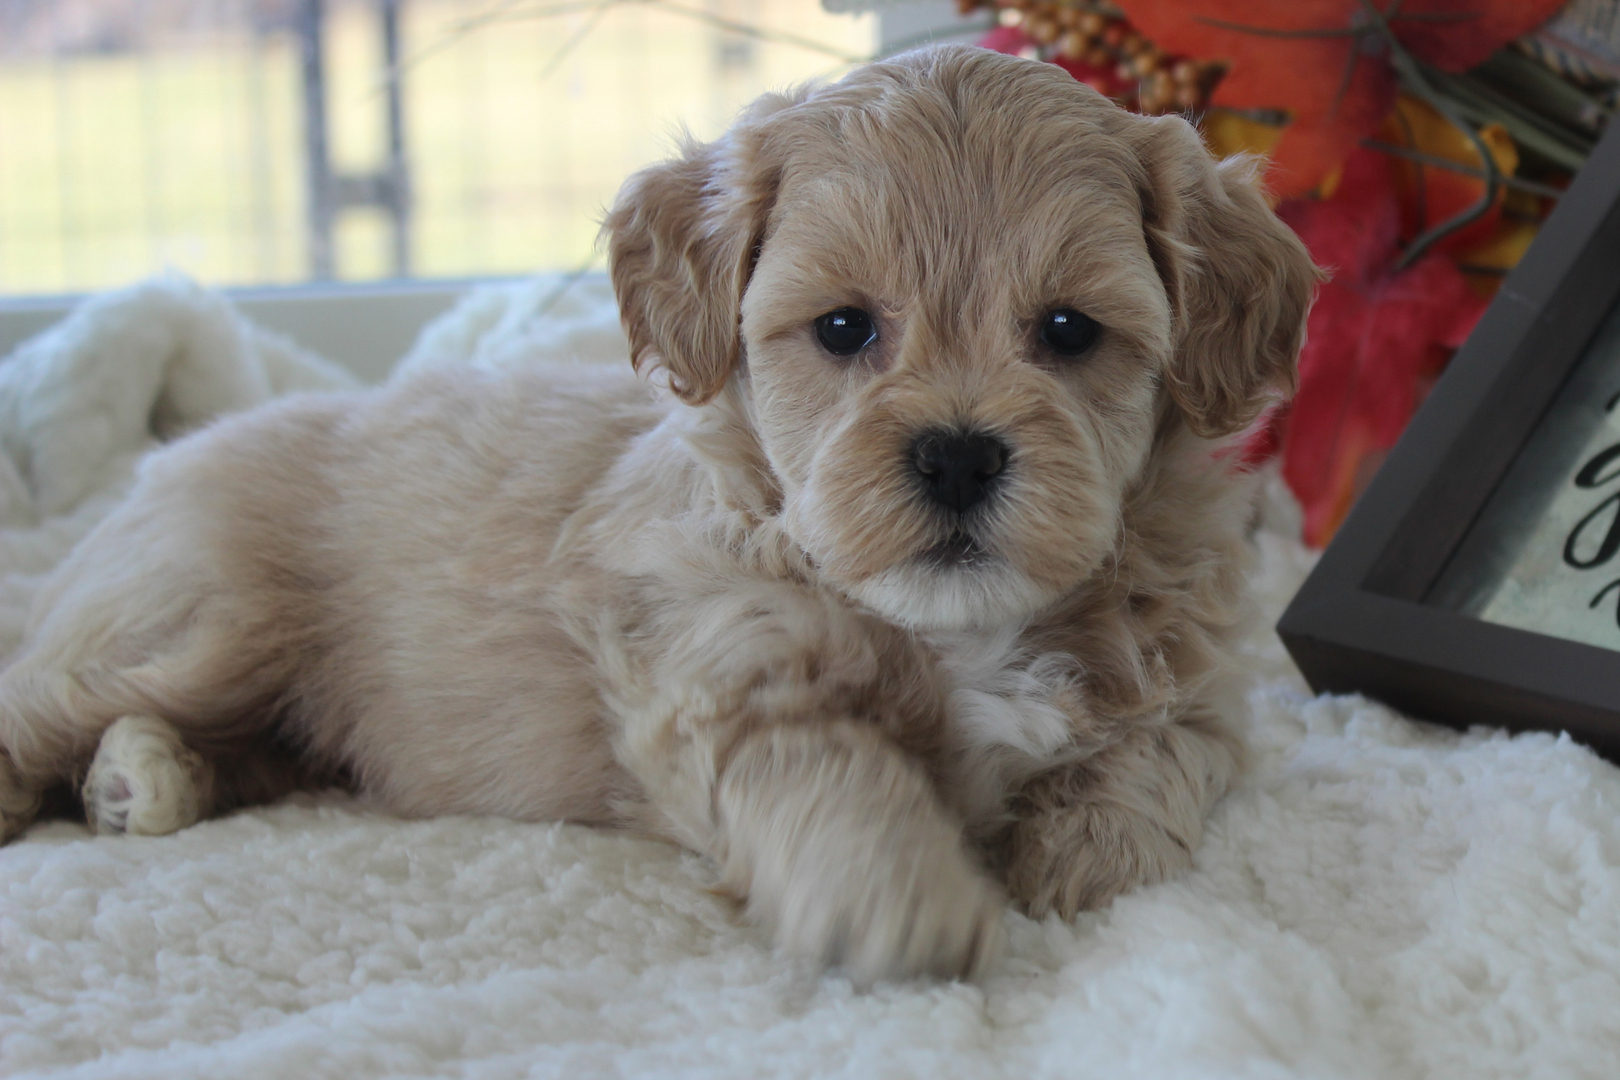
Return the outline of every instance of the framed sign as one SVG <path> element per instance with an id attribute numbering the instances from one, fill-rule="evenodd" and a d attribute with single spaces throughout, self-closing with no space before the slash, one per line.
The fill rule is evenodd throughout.
<path id="1" fill-rule="evenodd" d="M 1306 678 L 1317 691 L 1361 692 L 1421 718 L 1452 724 L 1563 730 L 1612 758 L 1620 758 L 1620 129 L 1612 125 L 1353 510 L 1279 623 L 1278 632 Z"/>

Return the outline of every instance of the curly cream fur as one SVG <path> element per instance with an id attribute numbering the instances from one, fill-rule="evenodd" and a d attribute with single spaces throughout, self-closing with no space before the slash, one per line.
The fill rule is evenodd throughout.
<path id="1" fill-rule="evenodd" d="M 943 48 L 865 67 L 838 84 L 762 100 L 723 138 L 632 177 L 608 218 L 614 278 L 637 369 L 663 372 L 664 394 L 622 372 L 536 365 L 516 374 L 442 368 L 363 393 L 294 398 L 218 424 L 151 456 L 130 499 L 77 548 L 41 596 L 26 645 L 0 677 L 0 824 L 8 836 L 25 827 L 47 785 L 86 777 L 93 810 L 127 794 L 119 768 L 206 778 L 210 788 L 160 822 L 276 797 L 298 784 L 349 782 L 400 814 L 482 813 L 643 829 L 704 853 L 783 947 L 868 977 L 979 972 L 995 952 L 1003 892 L 1034 911 L 1068 914 L 1186 866 L 1208 809 L 1238 768 L 1232 639 L 1241 617 L 1245 483 L 1220 460 L 1219 442 L 1290 381 L 1315 271 L 1296 239 L 1269 213 L 1242 166 L 1217 166 L 1183 122 L 1129 116 L 1054 68 L 977 50 Z M 953 518 L 922 496 L 904 447 L 939 426 L 993 430 L 1011 449 L 1005 474 L 983 509 Z M 822 353 L 810 328 L 817 314 L 852 304 L 876 314 L 878 343 L 854 360 Z M 1090 312 L 1106 329 L 1086 357 L 1060 363 L 1037 344 L 1039 318 L 1059 305 Z M 965 532 L 981 555 L 953 564 L 928 554 Z M 140 717 L 141 755 L 124 745 Z"/>

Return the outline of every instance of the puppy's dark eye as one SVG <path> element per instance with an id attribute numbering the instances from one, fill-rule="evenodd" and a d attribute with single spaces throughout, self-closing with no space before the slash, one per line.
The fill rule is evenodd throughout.
<path id="1" fill-rule="evenodd" d="M 829 312 L 818 317 L 814 324 L 818 340 L 827 351 L 838 356 L 847 356 L 855 354 L 868 345 L 876 337 L 872 318 L 868 313 L 858 308 L 846 307 Z"/>
<path id="2" fill-rule="evenodd" d="M 1068 356 L 1078 355 L 1090 348 L 1098 336 L 1101 328 L 1094 319 L 1074 309 L 1062 308 L 1048 312 L 1040 332 L 1040 341 L 1059 355 Z"/>

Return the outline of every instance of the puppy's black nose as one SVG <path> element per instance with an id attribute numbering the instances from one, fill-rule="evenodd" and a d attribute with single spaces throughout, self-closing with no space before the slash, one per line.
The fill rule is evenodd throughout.
<path id="1" fill-rule="evenodd" d="M 928 432 L 918 437 L 912 446 L 912 462 L 931 498 L 958 513 L 964 512 L 985 498 L 1006 463 L 1007 447 L 1002 441 L 991 435 L 968 432 Z"/>

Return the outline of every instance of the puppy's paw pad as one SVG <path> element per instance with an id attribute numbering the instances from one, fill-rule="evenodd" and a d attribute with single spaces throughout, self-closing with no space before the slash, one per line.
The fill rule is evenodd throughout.
<path id="1" fill-rule="evenodd" d="M 42 793 L 24 782 L 11 760 L 4 752 L 0 750 L 0 843 L 8 842 L 22 832 L 35 819 L 42 802 Z"/>
<path id="2" fill-rule="evenodd" d="M 184 745 L 176 729 L 156 717 L 126 716 L 106 729 L 83 788 L 86 817 L 99 834 L 166 835 L 195 823 L 210 810 L 213 781 L 212 769 L 202 757 Z"/>

